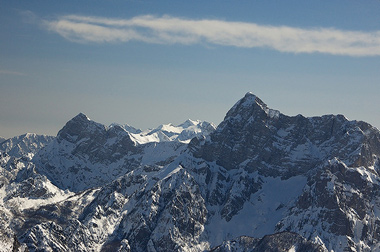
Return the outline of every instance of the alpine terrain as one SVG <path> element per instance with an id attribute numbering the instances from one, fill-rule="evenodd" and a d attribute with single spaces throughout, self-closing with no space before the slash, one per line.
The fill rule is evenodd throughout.
<path id="1" fill-rule="evenodd" d="M 380 251 L 380 131 L 367 123 L 360 121 L 350 121 L 342 115 L 327 115 L 319 117 L 288 116 L 270 108 L 254 94 L 248 93 L 227 112 L 223 121 L 216 128 L 212 123 L 188 120 L 180 125 L 167 124 L 143 131 L 128 125 L 114 124 L 107 126 L 92 121 L 82 113 L 69 120 L 55 137 L 27 134 L 9 139 L 0 139 L 0 251 L 319 251 Z"/>

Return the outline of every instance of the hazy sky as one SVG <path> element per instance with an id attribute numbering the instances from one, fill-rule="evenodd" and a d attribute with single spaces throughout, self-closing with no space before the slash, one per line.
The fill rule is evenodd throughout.
<path id="1" fill-rule="evenodd" d="M 82 112 L 95 121 L 108 125 L 113 122 L 124 123 L 143 129 L 155 127 L 163 123 L 179 124 L 189 118 L 211 121 L 217 124 L 221 122 L 228 109 L 248 91 L 253 92 L 272 108 L 288 115 L 302 114 L 306 116 L 329 114 L 343 114 L 351 120 L 365 120 L 380 129 L 380 0 L 284 1 L 143 1 L 111 0 L 51 1 L 10 1 L 0 0 L 0 136 L 9 137 L 28 132 L 55 135 L 69 119 Z"/>

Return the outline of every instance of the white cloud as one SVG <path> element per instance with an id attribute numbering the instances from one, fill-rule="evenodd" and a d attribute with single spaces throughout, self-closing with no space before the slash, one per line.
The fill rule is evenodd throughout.
<path id="1" fill-rule="evenodd" d="M 122 43 L 134 40 L 148 43 L 167 44 L 180 44 L 189 45 L 201 43 L 248 48 L 270 48 L 281 52 L 298 53 L 321 53 L 337 55 L 362 56 L 380 56 L 380 31 L 367 32 L 338 30 L 333 28 L 317 28 L 305 29 L 286 26 L 268 26 L 251 23 L 204 19 L 200 20 L 195 20 L 172 17 L 168 16 L 158 17 L 147 15 L 134 17 L 130 19 L 115 19 L 73 15 L 61 16 L 55 20 L 45 20 L 44 25 L 48 29 L 57 33 L 71 41 L 85 43 Z"/>
<path id="2" fill-rule="evenodd" d="M 13 71 L 5 70 L 1 70 L 0 68 L 0 75 L 11 75 L 22 76 L 26 75 L 24 73 Z"/>

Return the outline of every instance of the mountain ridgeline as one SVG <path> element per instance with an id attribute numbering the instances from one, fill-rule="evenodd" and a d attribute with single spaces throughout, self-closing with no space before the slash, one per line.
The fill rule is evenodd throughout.
<path id="1" fill-rule="evenodd" d="M 342 115 L 330 115 L 307 118 L 300 115 L 293 117 L 286 116 L 277 111 L 270 109 L 258 98 L 249 92 L 245 97 L 236 104 L 227 114 L 224 120 L 213 134 L 204 142 L 200 148 L 195 148 L 194 156 L 203 158 L 208 161 L 214 161 L 228 170 L 235 169 L 243 164 L 244 168 L 252 172 L 256 170 L 263 174 L 271 176 L 281 176 L 285 178 L 306 173 L 316 166 L 334 158 L 337 158 L 348 165 L 356 167 L 363 166 L 373 166 L 380 152 L 379 131 L 365 122 L 349 121 Z"/>
<path id="2" fill-rule="evenodd" d="M 327 115 L 319 117 L 288 116 L 270 108 L 254 94 L 248 93 L 227 112 L 224 119 L 217 127 L 207 122 L 189 120 L 179 125 L 166 124 L 153 129 L 142 131 L 127 125 L 114 124 L 107 126 L 92 121 L 85 114 L 79 114 L 71 120 L 53 137 L 28 134 L 0 142 L 0 243 L 1 251 L 298 251 L 380 251 L 380 131 L 366 122 L 348 120 L 342 115 Z"/>

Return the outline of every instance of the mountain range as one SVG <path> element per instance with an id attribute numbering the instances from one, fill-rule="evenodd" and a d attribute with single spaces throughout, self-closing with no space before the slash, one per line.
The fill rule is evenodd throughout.
<path id="1" fill-rule="evenodd" d="M 28 134 L 0 141 L 0 251 L 380 251 L 380 162 L 380 131 L 363 121 L 350 121 L 342 115 L 328 115 L 316 117 L 288 116 L 270 108 L 254 94 L 248 93 L 227 112 L 223 121 L 216 127 L 212 123 L 188 120 L 177 126 L 168 124 L 144 131 L 122 124 L 103 125 L 93 121 L 81 113 L 66 123 L 55 137 Z"/>

